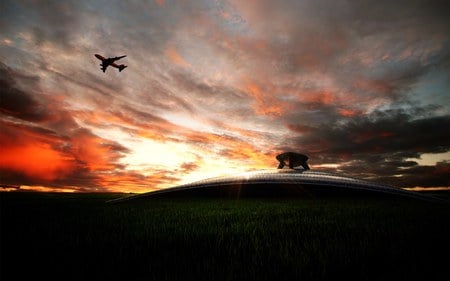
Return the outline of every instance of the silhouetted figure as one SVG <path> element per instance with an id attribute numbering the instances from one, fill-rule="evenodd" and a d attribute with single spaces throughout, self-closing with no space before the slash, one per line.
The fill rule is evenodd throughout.
<path id="1" fill-rule="evenodd" d="M 294 169 L 293 168 L 301 165 L 305 170 L 309 170 L 310 169 L 307 163 L 306 162 L 309 158 L 305 155 L 293 152 L 285 152 L 276 156 L 276 158 L 279 162 L 279 164 L 278 169 L 282 169 L 286 164 L 287 161 L 290 169 Z"/>

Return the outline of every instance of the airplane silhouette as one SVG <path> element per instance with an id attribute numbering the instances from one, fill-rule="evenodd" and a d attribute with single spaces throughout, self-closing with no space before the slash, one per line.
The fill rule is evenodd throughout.
<path id="1" fill-rule="evenodd" d="M 101 65 L 100 63 L 101 69 L 104 73 L 105 72 L 107 67 L 110 66 L 114 67 L 119 69 L 119 73 L 120 72 L 128 66 L 124 65 L 125 64 L 118 65 L 114 62 L 122 58 L 126 57 L 126 55 L 117 57 L 110 58 L 106 58 L 98 54 L 95 54 L 95 57 L 102 61 Z"/>

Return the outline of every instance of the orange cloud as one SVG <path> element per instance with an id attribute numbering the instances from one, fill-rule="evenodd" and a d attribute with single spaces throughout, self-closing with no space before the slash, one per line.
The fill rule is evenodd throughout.
<path id="1" fill-rule="evenodd" d="M 361 112 L 357 110 L 347 109 L 341 108 L 343 109 L 339 109 L 338 112 L 341 116 L 348 117 L 353 117 L 358 115 L 362 113 Z"/>
<path id="2" fill-rule="evenodd" d="M 273 95 L 275 88 L 269 85 L 266 86 L 270 93 L 266 93 L 258 83 L 245 79 L 244 80 L 245 85 L 244 87 L 247 93 L 254 99 L 255 103 L 255 109 L 256 113 L 260 115 L 271 116 L 279 116 L 283 113 L 288 109 L 288 105 L 277 100 Z"/>
<path id="3" fill-rule="evenodd" d="M 106 140 L 91 134 L 83 130 L 74 136 L 72 142 L 72 152 L 76 157 L 80 161 L 91 171 L 100 171 L 113 170 L 116 166 L 116 162 L 121 156 L 115 144 Z"/>
<path id="4" fill-rule="evenodd" d="M 167 58 L 173 63 L 181 66 L 186 67 L 190 66 L 190 64 L 177 52 L 176 48 L 172 47 L 167 47 L 169 48 L 166 48 L 164 53 Z"/>
<path id="5" fill-rule="evenodd" d="M 50 181 L 61 178 L 73 171 L 76 167 L 75 162 L 69 154 L 59 149 L 64 146 L 65 142 L 56 137 L 49 135 L 47 131 L 38 132 L 23 126 L 10 123 L 0 123 L 3 132 L 0 136 L 0 170 L 6 170 L 25 175 L 25 176 L 39 180 Z"/>
<path id="6" fill-rule="evenodd" d="M 172 138 L 168 135 L 172 132 L 176 132 L 178 133 L 185 130 L 185 128 L 172 123 L 162 118 L 146 113 L 144 117 L 134 116 L 140 114 L 138 111 L 137 113 L 131 112 L 125 114 L 119 111 L 108 111 L 104 112 L 92 111 L 80 111 L 75 113 L 77 117 L 82 119 L 85 123 L 95 127 L 100 127 L 113 126 L 121 129 L 135 136 L 142 137 L 149 139 L 163 141 L 169 140 Z M 138 121 L 143 118 L 145 122 Z M 147 121 L 151 119 L 151 122 Z"/>
<path id="7" fill-rule="evenodd" d="M 173 171 L 159 170 L 154 170 L 150 175 L 146 176 L 134 171 L 124 171 L 103 175 L 100 176 L 98 182 L 102 189 L 103 190 L 114 192 L 146 192 L 163 188 L 171 186 L 176 182 L 180 180 L 179 178 L 175 177 Z"/>
<path id="8" fill-rule="evenodd" d="M 61 188 L 55 187 L 37 186 L 21 186 L 20 190 L 27 190 L 37 192 L 58 192 L 71 193 L 79 191 L 75 188 Z"/>
<path id="9" fill-rule="evenodd" d="M 165 5 L 165 0 L 154 0 L 154 1 L 157 5 L 161 7 Z"/>
<path id="10" fill-rule="evenodd" d="M 227 135 L 209 134 L 204 134 L 200 136 L 195 134 L 189 135 L 188 139 L 192 141 L 194 140 L 204 150 L 206 144 L 213 145 L 215 151 L 218 151 L 219 155 L 225 159 L 224 161 L 230 161 L 234 160 L 246 163 L 246 167 L 260 168 L 269 166 L 273 162 L 274 156 L 264 154 L 264 153 L 250 142 L 248 142 L 242 139 Z"/>
<path id="11" fill-rule="evenodd" d="M 329 105 L 334 104 L 338 102 L 338 100 L 335 94 L 330 90 L 323 90 L 321 91 L 311 91 L 301 92 L 299 96 L 300 100 L 300 101 L 308 103 L 316 104 L 321 105 Z"/>
<path id="12" fill-rule="evenodd" d="M 83 129 L 72 131 L 70 136 L 60 136 L 51 130 L 14 123 L 0 122 L 1 131 L 5 133 L 0 135 L 0 171 L 2 175 L 2 181 L 21 185 L 44 184 L 50 187 L 80 190 L 85 189 L 84 185 L 91 187 L 99 186 L 99 182 L 102 178 L 102 173 L 106 171 L 113 173 L 123 167 L 117 163 L 127 149 L 116 143 L 99 137 L 93 134 L 89 130 Z"/>
<path id="13" fill-rule="evenodd" d="M 26 176 L 40 180 L 51 181 L 63 177 L 75 169 L 74 163 L 70 157 L 58 151 L 56 151 L 48 144 L 40 142 L 34 142 L 30 141 L 29 143 L 6 147 L 2 147 L 1 152 L 0 169 L 5 169 L 16 172 L 25 174 Z"/>

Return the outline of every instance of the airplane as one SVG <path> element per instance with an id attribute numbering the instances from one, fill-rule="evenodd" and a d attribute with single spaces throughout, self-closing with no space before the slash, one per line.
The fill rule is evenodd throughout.
<path id="1" fill-rule="evenodd" d="M 95 54 L 95 57 L 102 61 L 101 65 L 100 63 L 101 69 L 104 73 L 105 72 L 107 67 L 110 66 L 114 67 L 119 69 L 119 73 L 120 72 L 128 66 L 124 65 L 125 64 L 118 65 L 114 62 L 122 58 L 126 57 L 126 55 L 117 57 L 110 58 L 106 58 L 98 54 Z"/>

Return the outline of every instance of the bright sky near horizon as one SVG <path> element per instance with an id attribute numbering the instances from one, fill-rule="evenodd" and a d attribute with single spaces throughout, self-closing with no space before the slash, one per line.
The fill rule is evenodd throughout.
<path id="1" fill-rule="evenodd" d="M 7 1 L 0 2 L 0 185 L 20 185 L 37 190 L 144 192 L 214 176 L 277 166 L 276 155 L 286 150 L 308 154 L 311 169 L 336 172 L 402 187 L 450 187 L 450 19 L 447 1 L 404 0 L 399 1 L 263 0 L 236 1 L 232 0 L 78 1 Z M 108 57 L 128 55 L 117 63 L 129 65 L 121 72 L 111 66 L 103 74 L 95 53 Z"/>

